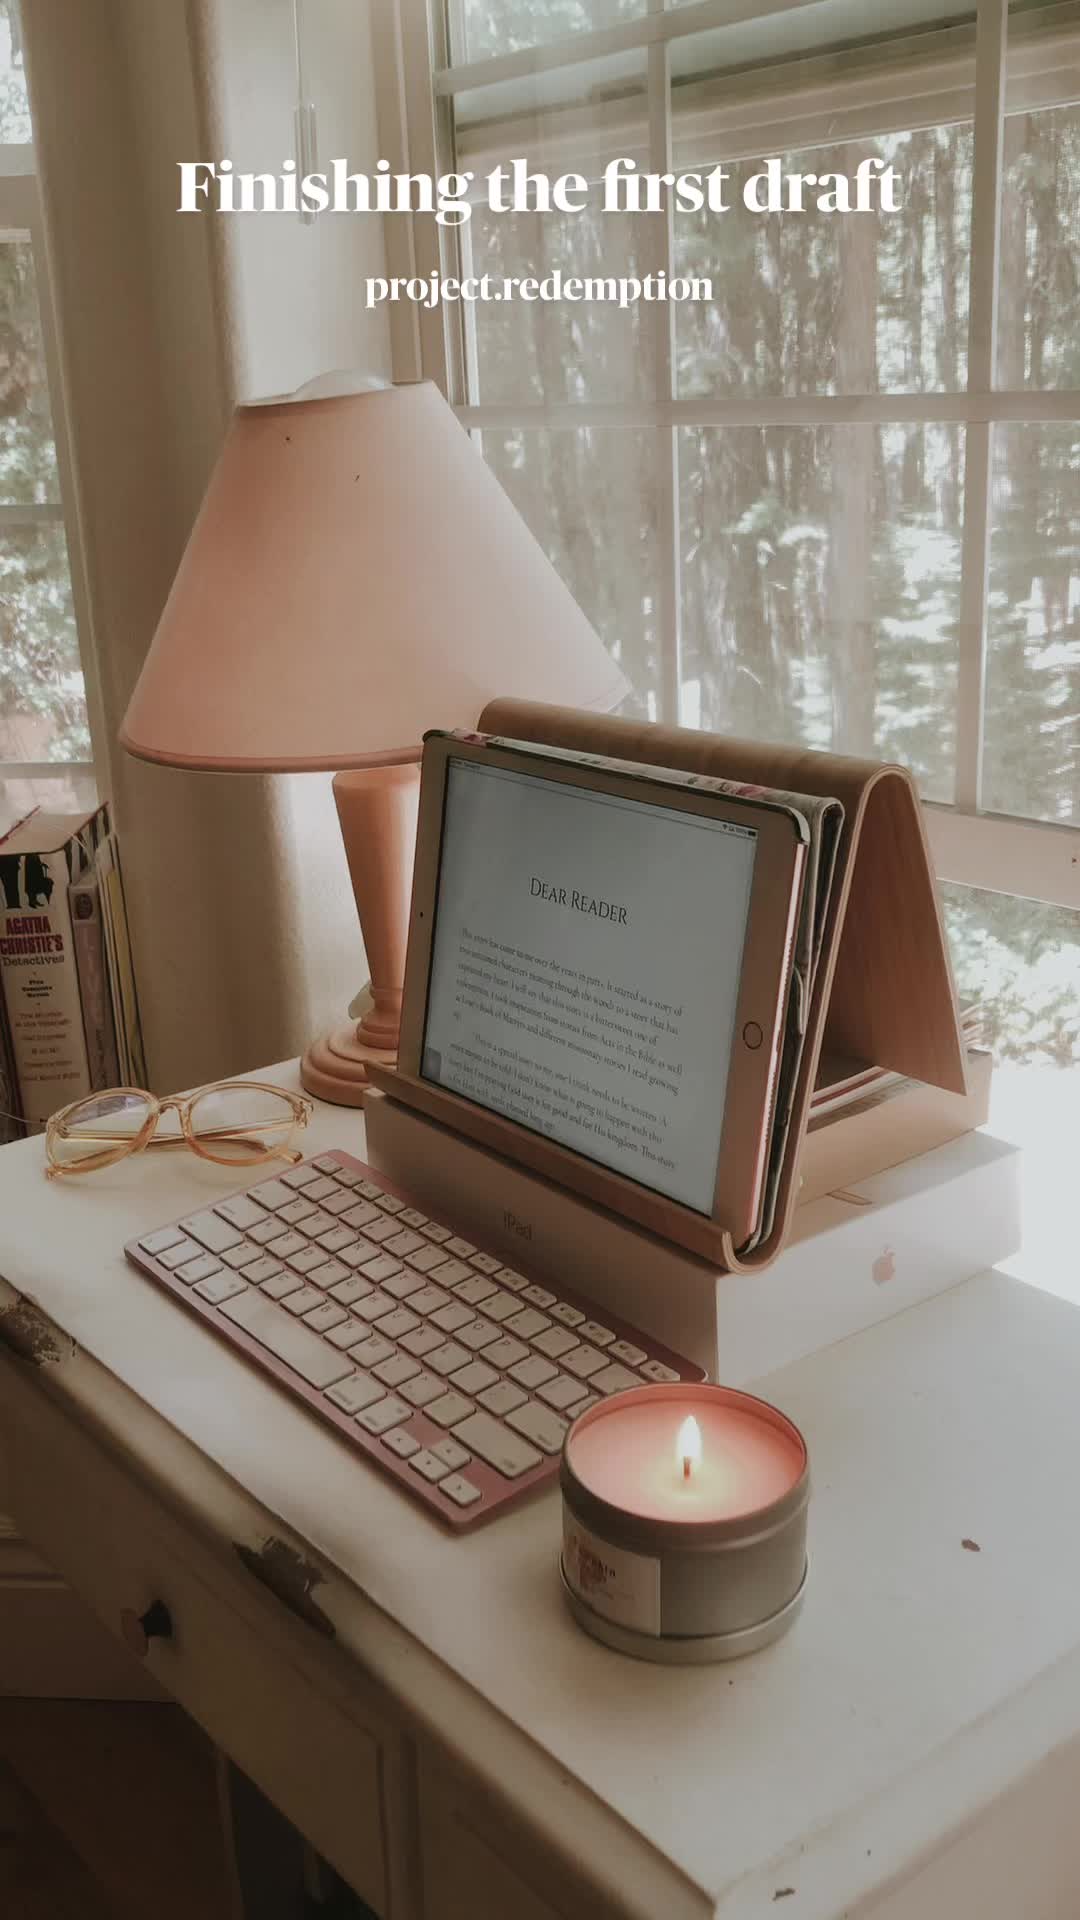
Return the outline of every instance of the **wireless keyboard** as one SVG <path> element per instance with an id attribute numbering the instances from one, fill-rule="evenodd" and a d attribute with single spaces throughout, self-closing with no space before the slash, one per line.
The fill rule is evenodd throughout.
<path id="1" fill-rule="evenodd" d="M 449 1526 L 469 1528 L 554 1478 L 568 1423 L 600 1397 L 649 1383 L 703 1380 L 705 1372 L 571 1291 L 554 1292 L 480 1247 L 451 1221 L 429 1217 L 400 1187 L 341 1150 L 298 1165 L 128 1244 L 127 1257 L 283 1386 Z"/>

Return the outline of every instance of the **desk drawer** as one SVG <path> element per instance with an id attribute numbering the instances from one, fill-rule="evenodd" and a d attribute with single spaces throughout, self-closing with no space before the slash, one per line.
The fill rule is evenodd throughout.
<path id="1" fill-rule="evenodd" d="M 400 1808 L 388 1808 L 388 1797 L 403 1793 L 409 1772 L 401 1735 L 351 1666 L 310 1627 L 298 1622 L 237 1563 L 235 1571 L 62 1411 L 35 1390 L 21 1370 L 0 1361 L 0 1396 L 10 1414 L 10 1501 L 21 1527 L 110 1630 L 120 1636 L 124 1611 L 139 1616 L 158 1601 L 167 1609 L 172 1636 L 150 1639 L 145 1666 L 359 1894 L 386 1920 L 404 1920 L 409 1902 L 393 1899 L 399 1876 L 388 1869 L 387 1836 L 400 1825 Z"/>

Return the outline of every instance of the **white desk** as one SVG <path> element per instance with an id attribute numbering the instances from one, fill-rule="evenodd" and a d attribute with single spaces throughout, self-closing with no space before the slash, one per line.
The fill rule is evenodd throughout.
<path id="1" fill-rule="evenodd" d="M 375 1907 L 398 1920 L 548 1920 L 557 1915 L 750 1918 L 779 1909 L 792 1920 L 907 1919 L 1051 1920 L 1080 1909 L 1080 1834 L 1073 1810 L 1080 1773 L 1080 1513 L 1073 1482 L 1080 1441 L 1080 1313 L 1067 1302 L 991 1273 L 769 1378 L 765 1390 L 803 1426 L 812 1458 L 811 1576 L 803 1618 L 777 1646 L 735 1665 L 685 1671 L 630 1662 L 594 1644 L 569 1621 L 557 1588 L 558 1496 L 554 1491 L 467 1539 L 453 1539 L 125 1263 L 121 1242 L 236 1186 L 229 1174 L 176 1154 L 47 1188 L 36 1140 L 0 1153 L 0 1419 L 10 1451 L 17 1518 L 108 1624 L 160 1596 L 175 1616 L 175 1640 L 151 1644 L 152 1670 Z M 322 1108 L 309 1131 L 312 1151 L 338 1144 L 362 1153 L 361 1116 Z M 290 1586 L 316 1621 L 298 1619 L 250 1570 L 279 1566 L 292 1550 L 309 1571 Z"/>

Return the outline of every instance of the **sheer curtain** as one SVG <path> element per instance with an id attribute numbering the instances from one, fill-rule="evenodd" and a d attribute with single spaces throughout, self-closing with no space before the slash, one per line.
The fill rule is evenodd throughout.
<path id="1" fill-rule="evenodd" d="M 22 9 L 74 456 L 78 522 L 88 571 L 91 648 L 103 695 L 95 756 L 119 823 L 151 1077 L 161 1091 L 287 1057 L 341 1010 L 364 978 L 363 954 L 327 779 L 198 776 L 136 764 L 118 751 L 114 739 L 235 401 L 290 389 L 325 369 L 353 364 L 385 372 L 389 353 L 382 323 L 362 314 L 358 292 L 366 272 L 381 272 L 381 236 L 374 222 L 182 217 L 176 213 L 178 160 L 229 155 L 238 168 L 279 168 L 292 149 L 296 89 L 290 0 L 29 0 Z M 364 168 L 377 158 L 365 0 L 324 0 L 309 12 L 309 87 L 319 101 L 325 151 L 348 152 Z"/>

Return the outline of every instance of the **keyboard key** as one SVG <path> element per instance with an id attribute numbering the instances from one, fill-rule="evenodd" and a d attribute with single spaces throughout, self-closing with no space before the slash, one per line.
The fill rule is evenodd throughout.
<path id="1" fill-rule="evenodd" d="M 444 1245 L 451 1237 L 450 1229 L 429 1220 L 422 1228 L 425 1237 L 437 1244 Z"/>
<path id="2" fill-rule="evenodd" d="M 283 1270 L 279 1262 L 265 1255 L 257 1259 L 245 1269 L 244 1278 L 251 1284 L 261 1286 L 267 1281 L 280 1275 Z"/>
<path id="3" fill-rule="evenodd" d="M 509 1381 L 500 1381 L 499 1383 L 482 1391 L 478 1396 L 481 1403 L 491 1413 L 503 1416 L 524 1403 L 528 1397 L 524 1390 Z"/>
<path id="4" fill-rule="evenodd" d="M 438 1251 L 425 1244 L 421 1236 L 410 1230 L 405 1229 L 399 1231 L 391 1238 L 384 1243 L 387 1251 L 400 1258 L 422 1249 L 426 1254 L 434 1253 L 439 1258 Z"/>
<path id="5" fill-rule="evenodd" d="M 265 1211 L 245 1194 L 240 1194 L 217 1204 L 214 1210 L 220 1217 L 233 1227 L 246 1232 L 266 1219 Z"/>
<path id="6" fill-rule="evenodd" d="M 421 1324 L 415 1315 L 405 1308 L 399 1307 L 380 1320 L 378 1324 L 381 1337 L 399 1340 L 406 1334 L 414 1330 Z"/>
<path id="7" fill-rule="evenodd" d="M 339 1216 L 343 1223 L 355 1229 L 366 1229 L 372 1223 L 379 1221 L 380 1217 L 378 1209 L 364 1201 L 353 1203 L 345 1213 Z"/>
<path id="8" fill-rule="evenodd" d="M 616 1340 L 609 1350 L 609 1355 L 612 1359 L 622 1362 L 631 1367 L 639 1367 L 647 1357 L 645 1351 L 624 1340 Z"/>
<path id="9" fill-rule="evenodd" d="M 469 1357 L 467 1350 L 451 1340 L 429 1353 L 426 1357 L 427 1365 L 434 1371 L 444 1376 L 448 1376 L 468 1361 Z"/>
<path id="10" fill-rule="evenodd" d="M 453 1301 L 446 1306 L 438 1309 L 430 1316 L 432 1324 L 449 1333 L 453 1333 L 459 1328 L 470 1323 L 475 1317 L 468 1307 Z"/>
<path id="11" fill-rule="evenodd" d="M 356 1362 L 366 1368 L 371 1369 L 392 1356 L 394 1349 L 391 1344 L 377 1335 L 369 1335 L 361 1338 L 350 1350 Z"/>
<path id="12" fill-rule="evenodd" d="M 342 1411 L 353 1416 L 386 1397 L 384 1389 L 360 1371 L 327 1390 L 326 1398 Z"/>
<path id="13" fill-rule="evenodd" d="M 410 1307 L 412 1311 L 428 1316 L 449 1303 L 449 1297 L 442 1289 L 429 1283 L 410 1296 Z"/>
<path id="14" fill-rule="evenodd" d="M 447 1259 L 439 1269 L 439 1284 L 455 1292 L 460 1283 L 475 1277 L 471 1268 L 461 1260 Z"/>
<path id="15" fill-rule="evenodd" d="M 550 1309 L 552 1318 L 571 1328 L 580 1327 L 585 1320 L 586 1316 L 582 1311 L 566 1302 L 559 1302 Z"/>
<path id="16" fill-rule="evenodd" d="M 584 1383 L 564 1374 L 560 1374 L 557 1378 L 540 1386 L 538 1390 L 538 1397 L 551 1407 L 561 1411 L 576 1408 L 578 1404 L 588 1396 L 588 1390 Z"/>
<path id="17" fill-rule="evenodd" d="M 606 1363 L 603 1354 L 586 1345 L 580 1345 L 564 1357 L 563 1364 L 566 1369 L 577 1377 L 583 1379 L 588 1379 L 604 1367 Z"/>
<path id="18" fill-rule="evenodd" d="M 513 1295 L 500 1290 L 484 1301 L 483 1310 L 488 1317 L 500 1323 L 504 1322 L 521 1310 L 519 1303 Z"/>
<path id="19" fill-rule="evenodd" d="M 495 1275 L 500 1284 L 515 1293 L 523 1292 L 528 1283 L 525 1277 L 508 1267 L 499 1267 Z"/>
<path id="20" fill-rule="evenodd" d="M 507 1478 L 514 1478 L 540 1463 L 542 1455 L 487 1412 L 475 1411 L 455 1429 L 455 1438 Z"/>
<path id="21" fill-rule="evenodd" d="M 592 1321 L 585 1321 L 580 1328 L 580 1338 L 585 1341 L 589 1341 L 599 1347 L 607 1347 L 615 1340 L 615 1334 L 609 1329 Z"/>
<path id="22" fill-rule="evenodd" d="M 260 1256 L 260 1248 L 242 1240 L 237 1246 L 228 1249 L 221 1254 L 221 1260 L 231 1268 L 238 1269 L 252 1262 Z"/>
<path id="23" fill-rule="evenodd" d="M 402 1426 L 390 1430 L 382 1435 L 382 1443 L 389 1450 L 401 1458 L 409 1459 L 419 1451 L 420 1443 Z"/>
<path id="24" fill-rule="evenodd" d="M 291 1203 L 295 1196 L 291 1188 L 281 1180 L 274 1178 L 250 1189 L 251 1196 L 263 1207 L 275 1212 L 280 1208 Z"/>
<path id="25" fill-rule="evenodd" d="M 498 1337 L 498 1331 L 489 1321 L 478 1319 L 459 1329 L 456 1338 L 472 1352 L 481 1351 L 492 1344 Z"/>
<path id="26" fill-rule="evenodd" d="M 449 1474 L 440 1483 L 440 1490 L 463 1508 L 473 1505 L 482 1498 L 481 1491 L 469 1479 L 457 1474 Z"/>
<path id="27" fill-rule="evenodd" d="M 402 1337 L 401 1344 L 408 1352 L 421 1357 L 445 1344 L 439 1330 L 426 1326 L 420 1326 L 417 1330 Z"/>
<path id="28" fill-rule="evenodd" d="M 331 1345 L 340 1350 L 348 1350 L 365 1338 L 363 1331 L 350 1316 L 343 1323 L 329 1332 L 326 1336 Z"/>
<path id="29" fill-rule="evenodd" d="M 397 1215 L 404 1211 L 406 1203 L 402 1200 L 379 1189 L 378 1205 L 386 1214 Z"/>
<path id="30" fill-rule="evenodd" d="M 485 1349 L 487 1362 L 505 1372 L 513 1365 L 527 1357 L 528 1349 L 523 1343 L 504 1335 L 498 1342 Z"/>
<path id="31" fill-rule="evenodd" d="M 507 1415 L 507 1424 L 537 1446 L 545 1454 L 552 1455 L 560 1452 L 568 1424 L 554 1413 L 532 1401 Z"/>
<path id="32" fill-rule="evenodd" d="M 295 1224 L 296 1231 L 310 1241 L 318 1240 L 322 1234 L 333 1227 L 334 1223 L 331 1216 L 327 1215 L 320 1207 Z"/>
<path id="33" fill-rule="evenodd" d="M 335 1172 L 334 1177 L 338 1186 L 351 1190 L 359 1186 L 360 1178 L 358 1174 L 339 1165 Z"/>
<path id="34" fill-rule="evenodd" d="M 193 1289 L 200 1297 L 216 1305 L 228 1300 L 238 1294 L 247 1291 L 246 1283 L 233 1273 L 221 1272 L 198 1283 Z"/>
<path id="35" fill-rule="evenodd" d="M 472 1411 L 472 1402 L 461 1394 L 455 1391 L 445 1392 L 439 1399 L 431 1401 L 424 1409 L 427 1417 L 441 1426 L 448 1428 L 454 1426 Z"/>
<path id="36" fill-rule="evenodd" d="M 576 1347 L 578 1343 L 574 1335 L 561 1328 L 555 1327 L 537 1336 L 534 1345 L 549 1358 L 558 1358 Z"/>
<path id="37" fill-rule="evenodd" d="M 339 1250 L 339 1257 L 351 1269 L 361 1268 L 376 1256 L 377 1250 L 365 1235 L 360 1235 L 353 1244 Z"/>
<path id="38" fill-rule="evenodd" d="M 335 1193 L 337 1189 L 332 1179 L 325 1177 L 305 1184 L 304 1191 L 305 1197 L 314 1201 L 319 1201 Z"/>
<path id="39" fill-rule="evenodd" d="M 538 1308 L 549 1308 L 555 1304 L 556 1296 L 544 1288 L 534 1285 L 530 1285 L 523 1290 L 522 1298 Z"/>
<path id="40" fill-rule="evenodd" d="M 286 1206 L 278 1210 L 276 1217 L 294 1227 L 301 1221 L 313 1214 L 316 1210 L 314 1203 L 302 1196 L 298 1196 Z"/>
<path id="41" fill-rule="evenodd" d="M 544 1382 L 555 1378 L 557 1370 L 553 1364 L 537 1355 L 531 1355 L 510 1369 L 511 1377 L 521 1385 L 532 1390 Z"/>
<path id="42" fill-rule="evenodd" d="M 432 1401 L 445 1395 L 446 1389 L 445 1382 L 437 1377 L 426 1373 L 422 1373 L 401 1387 L 402 1396 L 416 1407 L 423 1408 Z"/>
<path id="43" fill-rule="evenodd" d="M 153 1257 L 157 1257 L 185 1237 L 180 1227 L 169 1227 L 158 1230 L 143 1238 L 139 1243 L 140 1249 L 145 1253 Z"/>
<path id="44" fill-rule="evenodd" d="M 294 1320 L 281 1308 L 256 1290 L 245 1288 L 240 1296 L 225 1303 L 221 1309 L 223 1316 L 239 1326 L 315 1388 L 326 1389 L 354 1371 L 352 1360 L 333 1350 L 324 1340 Z"/>
<path id="45" fill-rule="evenodd" d="M 352 1303 L 351 1310 L 355 1317 L 367 1324 L 372 1324 L 396 1310 L 396 1303 L 381 1291 L 375 1290 L 363 1299 Z"/>
<path id="46" fill-rule="evenodd" d="M 369 1280 L 353 1275 L 332 1287 L 331 1291 L 334 1298 L 343 1305 L 350 1306 L 357 1301 L 369 1296 L 374 1290 Z"/>
<path id="47" fill-rule="evenodd" d="M 525 1339 L 532 1339 L 535 1335 L 548 1329 L 551 1325 L 550 1320 L 543 1314 L 531 1308 L 525 1308 L 506 1321 L 507 1329 Z"/>
<path id="48" fill-rule="evenodd" d="M 306 1251 L 306 1244 L 302 1237 L 291 1231 L 279 1236 L 265 1243 L 265 1250 L 274 1257 L 283 1260 L 301 1251 Z"/>
<path id="49" fill-rule="evenodd" d="M 300 1277 L 287 1270 L 281 1270 L 278 1275 L 262 1284 L 262 1291 L 271 1299 L 282 1300 L 298 1290 L 303 1284 Z"/>
<path id="50" fill-rule="evenodd" d="M 407 1264 L 419 1273 L 426 1274 L 448 1264 L 441 1248 L 424 1244 L 419 1250 L 406 1255 Z"/>
<path id="51" fill-rule="evenodd" d="M 490 1255 L 480 1252 L 476 1252 L 471 1257 L 471 1264 L 480 1272 L 486 1274 L 493 1274 L 498 1270 L 500 1263 L 498 1259 Z"/>
<path id="52" fill-rule="evenodd" d="M 640 1385 L 635 1375 L 620 1365 L 612 1364 L 607 1366 L 600 1372 L 592 1376 L 589 1383 L 592 1391 L 609 1395 Z"/>
<path id="53" fill-rule="evenodd" d="M 378 1284 L 392 1280 L 396 1281 L 406 1278 L 398 1261 L 392 1257 L 384 1254 L 378 1254 L 363 1265 L 360 1270 L 364 1277 Z M 393 1291 L 396 1298 L 405 1297 L 403 1289 L 396 1284 Z M 409 1291 L 413 1290 L 410 1285 Z"/>
<path id="54" fill-rule="evenodd" d="M 457 1259 L 466 1260 L 476 1253 L 477 1249 L 473 1244 L 458 1236 L 454 1236 L 445 1243 L 446 1251 Z"/>
<path id="55" fill-rule="evenodd" d="M 312 1163 L 304 1163 L 280 1175 L 280 1183 L 298 1191 L 307 1184 L 316 1181 L 319 1176 L 318 1171 Z"/>
<path id="56" fill-rule="evenodd" d="M 370 1224 L 365 1224 L 363 1230 L 367 1239 L 381 1246 L 389 1239 L 396 1236 L 398 1229 L 396 1221 L 380 1217 L 376 1217 Z"/>
<path id="57" fill-rule="evenodd" d="M 309 1311 L 324 1303 L 324 1297 L 317 1289 L 305 1285 L 285 1299 L 285 1310 L 298 1318 L 304 1317 Z"/>
<path id="58" fill-rule="evenodd" d="M 406 1354 L 396 1353 L 387 1360 L 376 1366 L 373 1370 L 374 1376 L 387 1386 L 396 1388 L 416 1376 L 421 1370 L 419 1362 Z"/>
<path id="59" fill-rule="evenodd" d="M 248 1237 L 258 1245 L 264 1245 L 279 1235 L 281 1231 L 276 1215 L 265 1216 L 262 1223 L 251 1228 Z"/>
<path id="60" fill-rule="evenodd" d="M 408 1208 L 399 1216 L 404 1225 L 413 1229 L 419 1229 L 425 1227 L 427 1223 L 427 1216 L 414 1208 Z"/>
<path id="61" fill-rule="evenodd" d="M 357 1415 L 357 1422 L 373 1434 L 382 1434 L 391 1428 L 401 1424 L 410 1417 L 411 1409 L 399 1399 L 391 1395 Z"/>
<path id="62" fill-rule="evenodd" d="M 339 1219 L 349 1209 L 354 1205 L 354 1197 L 351 1192 L 339 1192 L 323 1200 L 322 1204 L 325 1211 Z"/>
<path id="63" fill-rule="evenodd" d="M 352 1244 L 355 1238 L 354 1230 L 339 1225 L 319 1236 L 318 1244 L 323 1247 L 326 1252 L 333 1254 L 341 1248 Z"/>
<path id="64" fill-rule="evenodd" d="M 219 1253 L 240 1243 L 241 1236 L 234 1226 L 221 1219 L 213 1212 L 205 1211 L 182 1222 L 183 1230 L 203 1248 L 212 1253 Z M 260 1213 L 260 1219 L 266 1218 Z"/>
<path id="65" fill-rule="evenodd" d="M 461 1392 L 475 1396 L 483 1389 L 495 1383 L 499 1377 L 495 1369 L 479 1361 L 472 1360 L 450 1376 L 451 1385 Z"/>
<path id="66" fill-rule="evenodd" d="M 324 1334 L 343 1324 L 350 1324 L 350 1317 L 345 1309 L 335 1302 L 324 1300 L 319 1306 L 303 1316 L 305 1323 L 315 1331 Z"/>
<path id="67" fill-rule="evenodd" d="M 469 1464 L 472 1455 L 455 1440 L 448 1437 L 436 1443 L 431 1450 L 451 1469 L 456 1469 Z"/>
<path id="68" fill-rule="evenodd" d="M 317 1158 L 310 1164 L 317 1172 L 327 1175 L 334 1175 L 339 1171 L 340 1163 L 333 1155 L 325 1155 Z"/>
<path id="69" fill-rule="evenodd" d="M 427 1480 L 433 1483 L 440 1482 L 448 1473 L 449 1469 L 434 1453 L 426 1449 L 422 1449 L 412 1456 L 409 1464 Z"/>
<path id="70" fill-rule="evenodd" d="M 498 1293 L 498 1289 L 494 1281 L 482 1275 L 475 1275 L 466 1279 L 455 1287 L 455 1297 L 471 1306 L 477 1306 L 486 1300 L 495 1297 Z M 440 1275 L 440 1284 L 444 1283 Z"/>
<path id="71" fill-rule="evenodd" d="M 382 1190 L 377 1184 L 366 1180 L 361 1180 L 358 1185 L 357 1190 L 363 1198 L 369 1201 L 375 1201 L 381 1196 Z"/>
<path id="72" fill-rule="evenodd" d="M 289 1266 L 296 1272 L 306 1276 L 313 1269 L 324 1264 L 324 1256 L 321 1249 L 309 1247 L 302 1247 L 300 1251 L 287 1256 Z"/>
<path id="73" fill-rule="evenodd" d="M 171 1272 L 189 1261 L 200 1256 L 204 1250 L 197 1242 L 187 1237 L 183 1237 L 158 1256 L 160 1264 Z"/>
<path id="74" fill-rule="evenodd" d="M 649 1359 L 641 1363 L 640 1370 L 643 1376 L 654 1383 L 673 1383 L 679 1380 L 680 1376 L 674 1369 L 655 1359 Z"/>
<path id="75" fill-rule="evenodd" d="M 420 1290 L 423 1283 L 421 1277 L 405 1269 L 401 1269 L 395 1273 L 388 1273 L 381 1283 L 385 1291 L 397 1300 L 405 1300 L 412 1294 Z M 387 1258 L 387 1265 L 391 1266 L 395 1264 Z"/>
<path id="76" fill-rule="evenodd" d="M 348 1271 L 339 1260 L 332 1259 L 311 1270 L 312 1283 L 327 1291 L 348 1277 Z"/>
<path id="77" fill-rule="evenodd" d="M 188 1285 L 195 1285 L 222 1271 L 221 1263 L 208 1254 L 204 1254 L 175 1269 L 176 1277 Z M 269 1266 L 274 1267 L 272 1261 Z"/>

